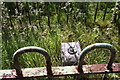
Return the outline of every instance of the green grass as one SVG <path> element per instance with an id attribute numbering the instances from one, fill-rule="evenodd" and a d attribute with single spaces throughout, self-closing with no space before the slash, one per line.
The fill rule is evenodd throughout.
<path id="1" fill-rule="evenodd" d="M 7 28 L 5 28 L 5 33 L 3 28 L 3 42 L 2 63 L 3 69 L 9 69 L 14 68 L 13 63 L 12 57 L 14 52 L 20 48 L 27 46 L 35 46 L 43 48 L 46 50 L 47 50 L 51 57 L 52 65 L 53 66 L 59 66 L 61 65 L 61 61 L 59 57 L 61 48 L 61 44 L 62 42 L 79 41 L 82 49 L 91 44 L 96 43 L 109 43 L 116 47 L 116 48 L 120 48 L 119 47 L 117 43 L 118 37 L 116 36 L 117 34 L 117 30 L 112 27 L 112 29 L 101 29 L 100 31 L 100 28 L 96 27 L 92 29 L 88 28 L 87 30 L 85 26 L 77 25 L 74 27 L 64 26 L 61 30 L 60 26 L 56 26 L 51 29 L 53 30 L 48 30 L 50 29 L 46 26 L 43 31 L 40 29 L 34 28 L 36 29 L 30 28 L 27 29 L 21 33 L 19 28 L 17 28 L 14 30 Z M 22 68 L 29 67 L 38 67 L 45 66 L 45 60 L 43 56 L 37 53 L 27 53 L 20 56 L 20 64 Z M 107 50 L 99 49 L 97 50 L 92 51 L 87 55 L 86 56 L 86 60 L 88 63 L 89 64 L 100 64 L 107 63 L 108 61 L 109 56 L 110 52 Z M 115 62 L 119 62 L 118 60 L 120 59 L 119 56 L 119 52 L 117 49 L 117 54 Z M 69 39 L 68 36 L 70 34 L 74 35 Z"/>
<path id="2" fill-rule="evenodd" d="M 2 69 L 13 69 L 14 67 L 12 58 L 15 51 L 23 47 L 30 46 L 35 46 L 43 48 L 48 52 L 51 58 L 52 64 L 52 66 L 61 66 L 62 64 L 60 59 L 61 47 L 61 43 L 64 42 L 72 42 L 79 41 L 82 50 L 89 45 L 95 43 L 108 43 L 112 45 L 116 48 L 117 52 L 115 61 L 113 62 L 119 63 L 120 57 L 120 46 L 118 43 L 118 31 L 115 25 L 110 24 L 110 15 L 112 14 L 108 14 L 105 21 L 102 21 L 102 18 L 103 12 L 99 12 L 99 13 L 97 17 L 96 22 L 93 22 L 93 19 L 94 13 L 91 14 L 90 19 L 86 20 L 88 21 L 87 24 L 89 26 L 85 26 L 82 21 L 75 21 L 70 15 L 69 19 L 69 23 L 67 25 L 66 22 L 66 18 L 65 14 L 62 14 L 60 21 L 61 21 L 61 25 L 51 25 L 52 29 L 50 31 L 50 28 L 46 25 L 42 27 L 42 30 L 39 25 L 38 26 L 38 28 L 29 28 L 28 29 L 29 25 L 23 25 L 26 27 L 22 28 L 18 21 L 13 20 L 14 26 L 15 27 L 14 29 L 7 25 L 4 25 L 2 31 Z M 34 53 L 26 53 L 21 56 L 20 55 L 19 62 L 20 60 L 20 65 L 22 68 L 37 67 L 46 66 L 45 59 L 42 55 L 32 52 Z M 104 64 L 108 62 L 108 59 L 110 55 L 110 53 L 108 50 L 102 49 L 97 49 L 90 52 L 86 55 L 85 60 L 86 60 L 88 64 Z M 85 75 L 85 77 L 100 78 L 104 75 Z M 110 74 L 110 78 L 119 78 L 120 74 L 114 73 L 115 74 Z M 53 24 L 57 23 L 57 17 L 55 16 L 51 18 L 51 23 Z M 43 24 L 47 24 L 47 19 L 44 17 L 42 22 L 40 23 Z M 73 79 L 73 77 L 68 76 L 67 78 L 69 79 Z M 34 24 L 38 24 L 36 21 L 31 22 Z M 24 23 L 24 24 L 28 24 L 27 19 L 26 20 Z M 72 37 L 70 38 L 68 37 L 71 33 Z M 107 23 L 109 27 L 108 28 L 106 27 Z M 19 23 L 18 24 L 18 25 L 15 24 Z"/>

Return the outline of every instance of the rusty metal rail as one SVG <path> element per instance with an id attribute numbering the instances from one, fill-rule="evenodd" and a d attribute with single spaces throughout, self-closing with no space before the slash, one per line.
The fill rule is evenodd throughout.
<path id="1" fill-rule="evenodd" d="M 83 49 L 80 56 L 78 68 L 80 69 L 78 69 L 80 73 L 81 71 L 82 73 L 82 66 L 84 59 L 85 56 L 88 52 L 98 48 L 103 48 L 108 49 L 112 52 L 111 53 L 110 59 L 107 66 L 107 70 L 112 70 L 111 66 L 112 68 L 112 64 L 115 59 L 116 52 L 115 48 L 111 45 L 106 43 L 96 43 L 91 45 L 90 45 Z"/>
<path id="2" fill-rule="evenodd" d="M 94 64 L 92 65 L 83 65 L 83 73 L 78 72 L 78 66 L 66 66 L 56 67 L 52 67 L 53 77 L 58 76 L 64 76 L 75 75 L 90 74 L 102 74 L 106 73 L 106 69 L 107 64 Z M 49 77 L 51 76 L 47 75 L 46 67 L 41 67 L 39 68 L 29 68 L 21 69 L 21 70 L 23 74 L 23 78 L 38 77 Z M 17 77 L 16 70 L 14 69 L 10 69 L 12 70 L 0 70 L 0 79 L 9 78 L 22 78 L 18 76 Z M 119 73 L 120 71 L 120 63 L 113 63 L 112 69 L 113 69 L 112 71 L 108 71 L 107 73 Z"/>
<path id="3" fill-rule="evenodd" d="M 15 68 L 16 69 L 4 70 L 0 70 L 0 79 L 8 79 L 19 78 L 23 78 L 40 77 L 50 77 L 61 76 L 76 75 L 93 74 L 98 74 L 115 73 L 120 73 L 120 63 L 113 63 L 113 62 L 115 58 L 115 53 L 116 53 L 115 49 L 112 45 L 105 43 L 96 43 L 98 44 L 93 44 L 89 46 L 88 46 L 82 51 L 80 55 L 79 64 L 75 66 L 65 66 L 55 67 L 51 67 L 51 60 L 49 54 L 44 49 L 37 47 L 32 47 L 34 46 L 29 47 L 25 47 L 18 50 L 14 53 L 13 57 Z M 25 53 L 28 52 L 36 52 L 40 53 L 45 56 L 46 60 L 46 65 L 47 63 L 46 67 L 34 68 L 27 68 L 21 69 L 19 65 L 18 58 L 21 54 Z M 108 64 L 97 64 L 87 65 L 83 65 L 84 58 L 87 53 L 88 52 L 94 49 L 96 49 L 97 48 L 105 48 L 110 50 L 111 51 L 111 55 L 110 60 Z"/>
<path id="4" fill-rule="evenodd" d="M 30 46 L 29 47 L 25 47 L 18 50 L 14 53 L 13 58 L 16 71 L 17 75 L 21 77 L 23 76 L 21 69 L 19 65 L 18 57 L 22 54 L 26 53 L 27 52 L 37 52 L 45 56 L 46 60 L 46 64 L 48 65 L 46 65 L 47 73 L 48 75 L 52 75 L 51 66 L 51 60 L 49 55 L 46 50 L 43 49 L 38 47 Z"/>

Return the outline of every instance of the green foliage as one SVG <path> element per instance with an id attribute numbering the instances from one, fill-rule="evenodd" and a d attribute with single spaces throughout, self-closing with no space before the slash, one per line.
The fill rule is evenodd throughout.
<path id="1" fill-rule="evenodd" d="M 9 69 L 14 68 L 12 57 L 15 51 L 19 49 L 20 48 L 27 46 L 35 46 L 43 48 L 48 51 L 51 57 L 52 65 L 53 66 L 60 66 L 61 64 L 60 56 L 61 44 L 63 42 L 79 41 L 82 49 L 83 49 L 87 46 L 94 43 L 109 43 L 116 47 L 117 53 L 115 61 L 115 62 L 119 62 L 120 58 L 120 56 L 118 53 L 120 53 L 120 45 L 118 44 L 119 34 L 118 36 L 118 31 L 115 25 L 111 24 L 111 20 L 112 15 L 111 11 L 112 7 L 109 7 L 115 5 L 112 3 L 110 3 L 111 5 L 108 7 L 104 6 L 107 4 L 103 3 L 100 3 L 96 12 L 95 9 L 96 3 L 44 3 L 20 3 L 16 2 L 18 3 L 4 3 L 3 6 L 6 9 L 3 9 L 3 17 L 2 38 L 2 69 Z M 38 67 L 45 66 L 45 60 L 43 56 L 39 54 L 35 53 L 27 53 L 20 56 L 20 64 L 22 68 L 25 67 Z M 107 63 L 110 55 L 108 54 L 111 53 L 107 50 L 99 49 L 91 52 L 87 55 L 85 59 L 88 63 L 89 64 L 98 64 Z M 90 75 L 92 76 L 87 75 L 86 77 L 98 77 L 100 78 L 104 75 Z M 110 77 L 112 78 L 117 76 L 117 79 L 120 74 L 111 74 Z M 72 35 L 71 39 L 68 35 Z M 105 12 L 103 11 L 107 8 L 108 8 Z M 14 4 L 11 7 L 10 4 Z M 94 19 L 96 19 L 95 21 L 94 23 Z M 71 77 L 68 78 L 72 79 Z M 8 12 L 11 11 L 11 13 Z M 104 17 L 104 22 L 103 20 Z M 10 25 L 12 24 L 13 26 Z"/>

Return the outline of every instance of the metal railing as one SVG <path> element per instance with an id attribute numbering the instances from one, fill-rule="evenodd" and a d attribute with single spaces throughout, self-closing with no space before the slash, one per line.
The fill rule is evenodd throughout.
<path id="1" fill-rule="evenodd" d="M 20 78 L 24 78 L 41 77 L 47 77 L 51 78 L 49 77 L 62 76 L 77 75 L 79 76 L 85 74 L 105 74 L 105 75 L 109 73 L 120 73 L 120 63 L 113 63 L 115 58 L 116 52 L 115 48 L 111 45 L 106 43 L 95 43 L 97 44 L 93 44 L 88 46 L 84 49 L 82 51 L 80 54 L 80 58 L 79 59 L 78 65 L 72 66 L 66 66 L 52 67 L 51 64 L 51 60 L 49 55 L 46 50 L 43 49 L 38 47 L 31 46 L 22 48 L 16 51 L 13 56 L 14 66 L 15 64 L 15 69 L 5 70 L 0 70 L 0 79 L 7 79 Z M 26 68 L 22 69 L 20 68 L 19 63 L 18 57 L 22 54 L 26 53 L 27 52 L 36 52 L 40 53 L 45 56 L 46 62 L 46 67 L 34 68 Z M 98 48 L 102 48 L 109 49 L 111 52 L 111 56 L 109 61 L 108 64 L 97 64 L 87 65 L 83 65 L 84 58 L 87 53 L 92 50 L 96 49 Z M 107 76 L 103 77 L 106 78 L 106 77 Z"/>

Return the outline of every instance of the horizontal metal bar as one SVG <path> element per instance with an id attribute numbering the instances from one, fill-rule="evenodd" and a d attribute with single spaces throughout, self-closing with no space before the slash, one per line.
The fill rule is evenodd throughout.
<path id="1" fill-rule="evenodd" d="M 26 68 L 22 69 L 23 76 L 22 78 L 39 77 L 48 77 L 63 76 L 75 75 L 90 74 L 97 74 L 112 73 L 120 73 L 120 63 L 113 63 L 112 66 L 112 71 L 110 71 L 106 70 L 106 68 L 107 64 L 97 64 L 87 65 L 83 65 L 83 73 L 79 73 L 77 69 L 78 69 L 78 66 L 67 66 L 53 67 L 52 68 L 53 75 L 52 76 L 48 76 L 47 74 L 46 67 L 34 68 Z M 22 77 L 20 77 L 16 75 L 16 70 L 14 69 L 10 69 L 12 70 L 0 70 L 0 79 L 13 78 L 20 78 Z"/>

